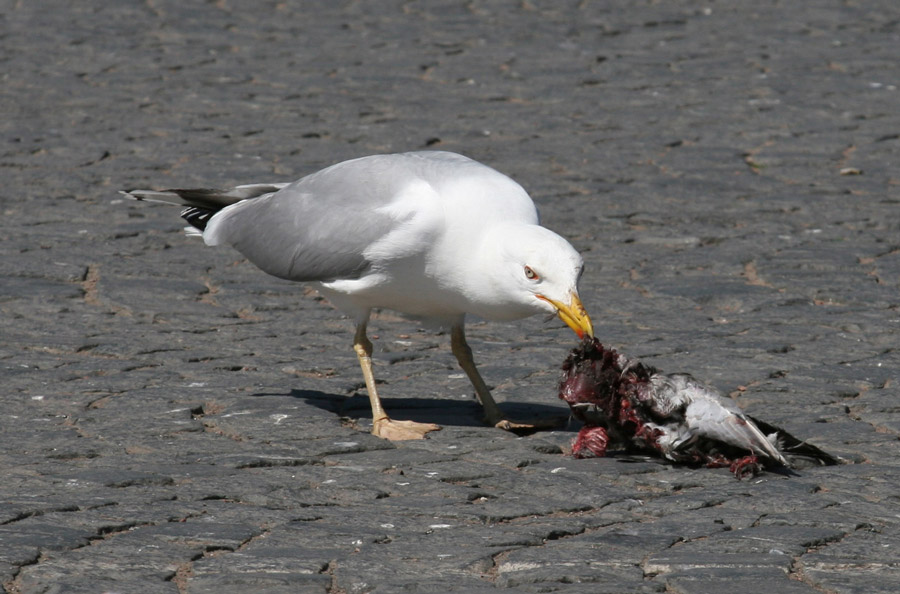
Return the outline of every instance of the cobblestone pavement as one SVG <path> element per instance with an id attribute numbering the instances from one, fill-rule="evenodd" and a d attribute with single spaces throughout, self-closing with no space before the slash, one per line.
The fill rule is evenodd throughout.
<path id="1" fill-rule="evenodd" d="M 0 430 L 0 581 L 9 592 L 223 593 L 228 592 L 531 592 L 808 593 L 895 592 L 900 590 L 900 504 L 898 382 L 900 327 L 900 60 L 900 11 L 894 1 L 338 2 L 10 0 L 1 3 L 0 227 Z M 366 433 L 371 417 L 351 343 L 352 325 L 305 288 L 265 276 L 229 249 L 211 249 L 184 235 L 176 208 L 119 201 L 120 188 L 190 186 L 289 180 L 348 157 L 427 148 L 458 150 L 520 180 L 539 204 L 545 223 L 583 249 L 588 266 L 582 293 L 602 341 L 668 371 L 688 371 L 735 397 L 746 410 L 844 458 L 848 464 L 736 481 L 726 469 L 690 469 L 631 456 L 575 461 L 564 453 L 579 426 L 520 438 L 482 425 L 469 384 L 455 365 L 447 339 L 386 311 L 375 317 L 376 369 L 393 416 L 441 422 L 443 429 L 423 441 L 390 444 Z M 469 334 L 481 368 L 502 406 L 514 417 L 568 414 L 555 392 L 557 369 L 576 339 L 561 323 L 534 318 L 511 324 L 473 322 Z"/>

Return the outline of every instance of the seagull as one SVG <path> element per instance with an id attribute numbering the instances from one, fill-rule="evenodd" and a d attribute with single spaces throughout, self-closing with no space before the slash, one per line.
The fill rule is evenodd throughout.
<path id="1" fill-rule="evenodd" d="M 563 372 L 559 387 L 559 397 L 568 403 L 574 416 L 585 423 L 572 445 L 575 458 L 604 457 L 610 441 L 629 448 L 658 454 L 675 463 L 704 464 L 710 467 L 728 466 L 737 478 L 757 473 L 764 466 L 792 467 L 789 457 L 796 463 L 803 460 L 814 465 L 831 465 L 839 463 L 838 459 L 810 444 L 799 440 L 783 430 L 746 415 L 732 399 L 719 393 L 686 374 L 665 374 L 602 345 L 597 339 L 585 338 L 580 346 L 574 349 L 563 364 Z"/>
<path id="2" fill-rule="evenodd" d="M 580 337 L 593 336 L 592 324 L 579 296 L 578 285 L 584 269 L 582 257 L 563 237 L 540 225 L 537 209 L 526 191 L 508 176 L 462 155 L 439 150 L 367 156 L 339 163 L 290 183 L 249 184 L 222 191 L 206 189 L 136 190 L 121 192 L 128 198 L 181 205 L 189 234 L 201 235 L 207 246 L 230 245 L 267 274 L 312 286 L 356 322 L 353 347 L 360 364 L 371 405 L 374 435 L 391 440 L 420 439 L 439 425 L 390 419 L 381 402 L 372 368 L 372 344 L 367 335 L 367 324 L 373 308 L 391 309 L 450 329 L 451 350 L 472 384 L 488 424 L 511 431 L 533 427 L 505 419 L 476 366 L 463 329 L 467 314 L 491 320 L 515 320 L 538 314 L 555 314 Z"/>

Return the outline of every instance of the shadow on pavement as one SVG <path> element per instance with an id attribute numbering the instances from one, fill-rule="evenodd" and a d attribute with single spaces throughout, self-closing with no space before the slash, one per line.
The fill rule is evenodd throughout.
<path id="1" fill-rule="evenodd" d="M 393 418 L 423 422 L 433 422 L 444 426 L 477 427 L 485 427 L 480 406 L 475 400 L 456 400 L 428 398 L 389 397 L 381 399 L 388 414 Z M 345 396 L 314 390 L 298 390 L 290 390 L 289 395 L 302 400 L 311 405 L 339 416 L 363 419 L 371 419 L 371 411 L 368 397 L 362 393 Z M 568 410 L 562 407 L 528 402 L 504 402 L 499 405 L 509 420 L 522 422 L 529 421 L 558 421 L 555 426 L 536 429 L 516 430 L 517 434 L 531 434 L 543 430 L 552 430 L 576 431 L 580 426 L 570 427 Z M 254 396 L 271 396 L 284 394 L 258 393 Z"/>

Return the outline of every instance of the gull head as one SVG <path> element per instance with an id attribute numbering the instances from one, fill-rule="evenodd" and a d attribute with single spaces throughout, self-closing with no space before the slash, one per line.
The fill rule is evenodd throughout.
<path id="1" fill-rule="evenodd" d="M 592 323 L 579 297 L 578 286 L 584 267 L 583 260 L 576 250 L 562 237 L 546 228 L 535 225 L 511 225 L 503 225 L 494 236 L 492 275 L 491 283 L 495 292 L 502 293 L 500 301 L 505 302 L 510 312 L 521 312 L 507 317 L 520 317 L 546 312 L 556 315 L 580 337 L 593 337 Z"/>

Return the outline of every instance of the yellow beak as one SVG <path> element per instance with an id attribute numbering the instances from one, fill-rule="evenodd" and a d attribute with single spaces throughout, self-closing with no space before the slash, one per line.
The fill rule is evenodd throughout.
<path id="1" fill-rule="evenodd" d="M 587 336 L 593 338 L 594 335 L 591 321 L 577 293 L 572 291 L 569 304 L 565 304 L 538 294 L 537 297 L 549 303 L 554 306 L 560 319 L 564 322 L 581 338 Z"/>

